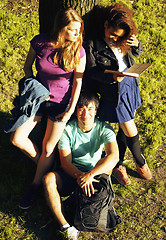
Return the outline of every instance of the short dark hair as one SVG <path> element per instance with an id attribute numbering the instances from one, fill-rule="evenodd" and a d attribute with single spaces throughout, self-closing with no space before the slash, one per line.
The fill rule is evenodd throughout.
<path id="1" fill-rule="evenodd" d="M 78 100 L 77 107 L 82 107 L 83 105 L 88 106 L 91 101 L 92 103 L 92 100 L 95 104 L 96 110 L 98 109 L 99 105 L 99 97 L 97 93 L 89 91 L 82 90 L 80 94 L 80 96 Z"/>

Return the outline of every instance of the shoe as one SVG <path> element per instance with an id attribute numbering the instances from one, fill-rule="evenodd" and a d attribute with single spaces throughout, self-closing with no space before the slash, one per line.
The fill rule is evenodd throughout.
<path id="1" fill-rule="evenodd" d="M 20 207 L 18 208 L 25 209 L 23 210 L 29 209 L 35 200 L 36 198 L 37 193 L 37 189 L 38 187 L 36 185 L 32 184 L 30 184 L 25 194 L 21 200 L 18 206 Z"/>
<path id="2" fill-rule="evenodd" d="M 113 175 L 118 181 L 120 183 L 123 185 L 130 185 L 131 183 L 130 179 L 129 179 L 127 174 L 126 169 L 124 166 L 120 165 L 119 167 L 114 169 L 113 171 Z"/>
<path id="3" fill-rule="evenodd" d="M 150 170 L 146 162 L 145 163 L 142 167 L 139 167 L 136 163 L 136 165 L 138 172 L 142 178 L 147 179 L 145 180 L 149 180 L 152 179 L 152 175 Z"/>
<path id="4" fill-rule="evenodd" d="M 73 226 L 72 227 L 68 227 L 68 228 L 63 230 L 63 231 L 68 239 L 71 240 L 77 240 L 79 235 L 79 231 Z"/>

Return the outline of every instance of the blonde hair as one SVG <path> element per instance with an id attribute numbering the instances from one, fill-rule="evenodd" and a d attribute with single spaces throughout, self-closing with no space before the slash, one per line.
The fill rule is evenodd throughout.
<path id="1" fill-rule="evenodd" d="M 60 65 L 66 72 L 75 69 L 77 64 L 79 64 L 80 60 L 80 51 L 82 44 L 82 37 L 84 26 L 83 21 L 79 14 L 78 15 L 77 11 L 71 8 L 67 8 L 62 10 L 58 12 L 55 19 L 54 26 L 51 36 L 51 40 L 54 46 L 57 46 L 57 51 L 54 56 L 54 62 L 57 63 L 57 61 Z M 77 39 L 76 41 L 67 41 L 64 36 L 65 27 L 69 25 L 69 24 L 74 21 L 79 22 L 81 23 L 80 34 Z"/>

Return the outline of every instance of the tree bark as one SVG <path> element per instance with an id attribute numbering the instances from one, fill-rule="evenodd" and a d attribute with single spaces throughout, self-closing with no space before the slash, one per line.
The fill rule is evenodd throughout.
<path id="1" fill-rule="evenodd" d="M 40 33 L 46 33 L 50 32 L 53 26 L 54 19 L 56 14 L 60 9 L 68 7 L 71 7 L 78 11 L 79 14 L 83 17 L 84 17 L 86 13 L 87 13 L 96 5 L 100 3 L 100 0 L 39 0 L 39 19 L 40 29 Z"/>

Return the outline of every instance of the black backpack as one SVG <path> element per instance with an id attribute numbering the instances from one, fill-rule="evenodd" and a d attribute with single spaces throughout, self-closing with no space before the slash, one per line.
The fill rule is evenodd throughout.
<path id="1" fill-rule="evenodd" d="M 113 206 L 114 194 L 111 183 L 110 176 L 109 176 L 105 174 L 102 174 L 95 177 L 95 178 L 101 182 L 97 183 L 93 183 L 93 185 L 95 189 L 95 193 L 91 195 L 91 197 L 86 196 L 83 192 L 81 188 L 78 188 L 76 192 L 76 209 L 74 219 L 74 225 L 78 230 L 82 231 L 97 232 L 99 231 L 104 232 L 111 231 L 115 226 L 121 222 L 121 218 L 120 217 L 116 212 Z"/>

